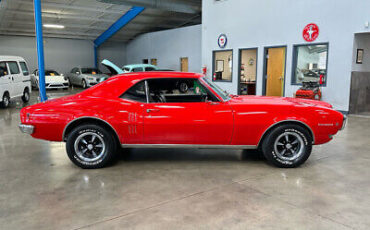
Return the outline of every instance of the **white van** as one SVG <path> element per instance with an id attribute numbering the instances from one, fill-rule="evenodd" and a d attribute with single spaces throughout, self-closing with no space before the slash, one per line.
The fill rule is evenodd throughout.
<path id="1" fill-rule="evenodd" d="M 31 83 L 30 76 L 27 65 L 25 61 L 22 57 L 10 56 L 0 56 L 0 105 L 5 108 L 9 106 L 10 100 L 21 96 L 23 102 L 28 102 L 30 98 L 31 88 Z"/>

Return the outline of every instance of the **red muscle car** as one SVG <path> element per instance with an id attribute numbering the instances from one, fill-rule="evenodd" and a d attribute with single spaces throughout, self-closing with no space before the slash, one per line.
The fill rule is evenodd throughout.
<path id="1" fill-rule="evenodd" d="M 142 72 L 115 76 L 93 87 L 75 95 L 52 100 L 23 108 L 20 115 L 21 119 L 20 130 L 37 138 L 52 141 L 65 141 L 67 153 L 72 162 L 83 168 L 101 168 L 113 161 L 119 148 L 145 147 L 150 148 L 159 147 L 178 148 L 221 148 L 254 149 L 260 150 L 268 160 L 278 167 L 296 167 L 305 162 L 310 155 L 313 146 L 329 142 L 337 132 L 345 126 L 346 117 L 332 108 L 330 104 L 318 101 L 303 99 L 276 97 L 229 95 L 201 74 L 172 72 Z M 179 89 L 179 84 L 187 84 L 187 88 Z"/>

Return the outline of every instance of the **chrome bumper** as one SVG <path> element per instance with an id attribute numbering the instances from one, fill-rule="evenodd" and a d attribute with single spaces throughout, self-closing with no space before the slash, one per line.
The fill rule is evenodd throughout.
<path id="1" fill-rule="evenodd" d="M 33 134 L 34 130 L 34 126 L 32 125 L 19 124 L 19 128 L 21 132 L 28 134 L 31 134 L 29 135 Z"/>
<path id="2" fill-rule="evenodd" d="M 343 130 L 345 128 L 347 121 L 347 116 L 346 115 L 342 115 L 345 116 L 343 118 L 343 122 L 342 126 L 340 130 Z"/>

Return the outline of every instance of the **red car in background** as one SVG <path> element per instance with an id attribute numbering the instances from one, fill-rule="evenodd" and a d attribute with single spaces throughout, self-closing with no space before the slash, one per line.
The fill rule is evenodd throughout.
<path id="1" fill-rule="evenodd" d="M 160 147 L 220 148 L 259 149 L 268 160 L 278 167 L 296 167 L 305 162 L 310 155 L 313 146 L 329 142 L 337 132 L 345 126 L 346 117 L 334 109 L 329 103 L 311 100 L 279 97 L 245 96 L 229 95 L 201 74 L 172 72 L 141 72 L 115 76 L 93 87 L 75 95 L 52 100 L 27 107 L 22 108 L 20 130 L 37 138 L 52 141 L 65 141 L 67 153 L 72 162 L 83 168 L 99 168 L 107 165 L 114 160 L 119 148 L 143 147 L 148 148 Z M 179 83 L 187 82 L 187 90 L 179 89 Z"/>

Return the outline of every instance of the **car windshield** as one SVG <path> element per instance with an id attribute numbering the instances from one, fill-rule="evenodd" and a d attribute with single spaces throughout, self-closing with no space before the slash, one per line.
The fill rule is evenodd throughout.
<path id="1" fill-rule="evenodd" d="M 45 76 L 58 76 L 61 75 L 57 72 L 53 70 L 46 70 L 45 72 Z"/>
<path id="2" fill-rule="evenodd" d="M 102 73 L 99 69 L 95 68 L 81 68 L 82 75 L 83 74 L 100 74 Z"/>
<path id="3" fill-rule="evenodd" d="M 215 84 L 207 78 L 205 77 L 201 78 L 218 94 L 224 101 L 226 101 L 230 99 L 230 98 L 227 92 Z"/>

